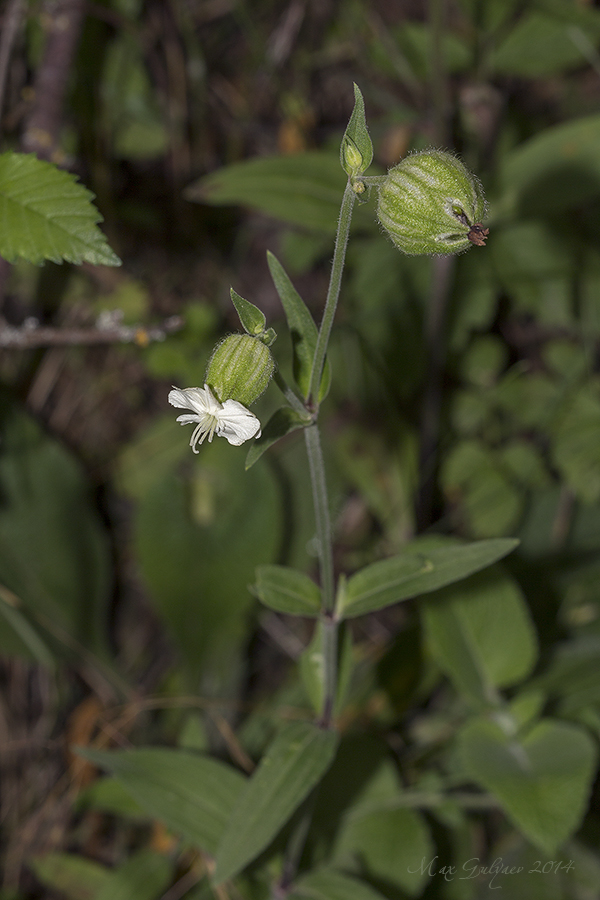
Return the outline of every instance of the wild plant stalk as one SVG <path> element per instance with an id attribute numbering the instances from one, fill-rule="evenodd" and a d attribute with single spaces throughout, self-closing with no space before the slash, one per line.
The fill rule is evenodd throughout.
<path id="1" fill-rule="evenodd" d="M 338 624 L 334 616 L 335 596 L 332 537 L 326 476 L 317 417 L 319 409 L 319 391 L 330 337 L 340 292 L 351 221 L 356 195 L 350 177 L 343 196 L 338 223 L 330 279 L 325 306 L 317 340 L 311 375 L 309 401 L 314 409 L 314 422 L 305 429 L 305 441 L 312 488 L 322 596 L 322 644 L 324 683 L 324 698 L 320 722 L 323 727 L 330 727 L 333 716 L 337 686 L 337 666 Z"/>

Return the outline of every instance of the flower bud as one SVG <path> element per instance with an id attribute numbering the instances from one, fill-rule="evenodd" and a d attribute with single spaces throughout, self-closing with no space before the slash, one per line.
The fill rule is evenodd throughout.
<path id="1" fill-rule="evenodd" d="M 246 334 L 235 334 L 227 337 L 216 346 L 208 364 L 205 381 L 222 404 L 229 399 L 235 400 L 248 408 L 265 390 L 272 376 L 274 369 L 274 360 L 270 350 L 262 339 Z"/>
<path id="2" fill-rule="evenodd" d="M 480 183 L 455 156 L 445 151 L 430 150 L 411 154 L 390 170 L 379 191 L 378 212 L 379 221 L 397 247 L 409 255 L 446 255 L 464 251 L 473 244 L 483 247 L 489 231 L 481 223 L 486 211 L 486 203 Z"/>

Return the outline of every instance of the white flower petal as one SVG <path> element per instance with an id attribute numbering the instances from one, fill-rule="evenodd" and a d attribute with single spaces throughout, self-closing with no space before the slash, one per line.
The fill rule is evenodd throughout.
<path id="1" fill-rule="evenodd" d="M 219 417 L 219 424 L 217 428 L 217 434 L 226 438 L 230 444 L 237 446 L 254 437 L 260 437 L 261 431 L 260 420 L 240 403 L 230 399 L 223 404 L 223 409 Z"/>
<path id="2" fill-rule="evenodd" d="M 179 408 L 188 409 L 197 414 L 203 415 L 211 408 L 211 402 L 216 403 L 209 389 L 195 388 L 180 389 L 173 387 L 168 396 L 169 403 Z"/>
<path id="3" fill-rule="evenodd" d="M 208 385 L 203 388 L 172 389 L 167 397 L 173 406 L 193 411 L 177 417 L 177 421 L 183 424 L 196 424 L 190 442 L 193 452 L 198 453 L 196 445 L 207 439 L 211 442 L 215 433 L 226 438 L 230 444 L 237 446 L 254 437 L 260 437 L 261 427 L 259 419 L 238 401 L 230 399 L 221 404 L 213 395 Z"/>

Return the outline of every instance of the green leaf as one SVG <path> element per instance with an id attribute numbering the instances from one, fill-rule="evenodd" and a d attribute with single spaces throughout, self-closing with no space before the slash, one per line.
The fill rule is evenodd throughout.
<path id="1" fill-rule="evenodd" d="M 364 102 L 361 92 L 355 82 L 354 86 L 355 104 L 340 147 L 340 159 L 342 167 L 347 174 L 351 176 L 364 173 L 371 163 L 373 158 L 373 148 L 366 122 Z"/>
<path id="2" fill-rule="evenodd" d="M 384 900 L 384 896 L 365 882 L 333 869 L 324 867 L 312 871 L 298 880 L 293 886 L 292 891 L 288 896 L 289 900 Z"/>
<path id="3" fill-rule="evenodd" d="M 435 851 L 425 819 L 419 812 L 408 809 L 388 809 L 383 808 L 367 813 L 351 810 L 345 819 L 334 846 L 334 861 L 340 866 L 360 874 L 365 874 L 376 883 L 392 884 L 417 897 L 428 877 L 428 872 L 420 867 L 421 860 L 434 858 Z"/>
<path id="4" fill-rule="evenodd" d="M 189 200 L 217 206 L 239 204 L 255 208 L 284 222 L 334 234 L 336 230 L 340 204 L 346 181 L 337 157 L 328 152 L 314 151 L 291 156 L 258 158 L 231 165 L 201 178 L 186 189 L 184 196 Z"/>
<path id="5" fill-rule="evenodd" d="M 280 498 L 273 472 L 267 467 L 256 467 L 249 472 L 244 471 L 244 461 L 237 449 L 220 440 L 203 446 L 201 455 L 194 459 L 187 445 L 188 435 L 173 422 L 173 436 L 181 442 L 181 448 L 190 465 L 162 473 L 155 484 L 149 484 L 136 508 L 134 539 L 141 570 L 151 596 L 181 654 L 189 684 L 197 684 L 198 675 L 210 671 L 215 678 L 229 678 L 234 668 L 234 662 L 246 641 L 246 614 L 255 605 L 247 586 L 253 581 L 256 565 L 273 561 L 279 553 L 282 533 Z"/>
<path id="6" fill-rule="evenodd" d="M 492 564 L 511 552 L 518 545 L 518 541 L 506 538 L 481 541 L 469 544 L 429 542 L 424 540 L 414 542 L 400 555 L 371 564 L 348 579 L 345 589 L 339 592 L 336 611 L 339 618 L 351 618 L 381 609 L 392 604 L 432 591 L 459 580 Z"/>
<path id="7" fill-rule="evenodd" d="M 214 884 L 219 884 L 235 875 L 269 845 L 297 808 L 319 782 L 333 761 L 338 743 L 338 736 L 335 732 L 321 729 L 310 723 L 294 722 L 283 727 L 273 742 L 249 781 L 231 817 L 217 852 Z"/>
<path id="8" fill-rule="evenodd" d="M 600 635 L 585 634 L 556 644 L 553 648 L 552 655 L 545 671 L 534 680 L 533 687 L 541 690 L 551 698 L 560 700 L 558 707 L 562 714 L 569 716 L 586 707 L 597 705 L 600 700 L 600 668 L 597 663 L 600 658 Z M 599 574 L 597 570 L 593 572 L 595 593 L 596 593 Z"/>
<path id="9" fill-rule="evenodd" d="M 600 498 L 600 461 L 598 450 L 600 439 L 600 402 L 590 389 L 589 385 L 585 385 L 576 395 L 569 398 L 568 406 L 551 434 L 551 456 L 555 465 L 573 491 L 586 503 L 597 503 Z"/>
<path id="10" fill-rule="evenodd" d="M 230 290 L 231 299 L 235 307 L 243 327 L 248 334 L 253 335 L 257 335 L 262 334 L 265 330 L 266 322 L 266 318 L 263 312 L 253 304 L 243 298 L 232 288 Z"/>
<path id="11" fill-rule="evenodd" d="M 550 720 L 541 720 L 520 740 L 508 737 L 493 721 L 480 719 L 469 723 L 459 734 L 459 750 L 467 775 L 497 797 L 509 819 L 534 844 L 542 851 L 551 854 L 577 829 L 585 812 L 595 768 L 596 748 L 587 733 L 576 726 Z"/>
<path id="12" fill-rule="evenodd" d="M 94 900 L 159 900 L 170 882 L 172 874 L 172 865 L 169 859 L 149 850 L 141 850 L 116 869 L 112 871 L 96 895 Z"/>
<path id="13" fill-rule="evenodd" d="M 2 435 L 0 456 L 0 583 L 9 593 L 2 596 L 10 602 L 1 609 L 28 656 L 35 655 L 41 662 L 47 655 L 44 644 L 53 652 L 71 653 L 73 639 L 93 653 L 103 655 L 105 651 L 105 619 L 110 589 L 111 569 L 107 533 L 95 507 L 91 487 L 76 460 L 56 441 L 43 432 L 34 420 L 0 397 L 0 424 Z M 19 645 L 15 640 L 13 650 L 19 653 Z"/>
<path id="14" fill-rule="evenodd" d="M 87 262 L 96 265 L 118 266 L 122 262 L 110 248 L 96 223 L 102 221 L 102 217 L 92 203 L 93 194 L 75 181 L 76 177 L 50 163 L 38 159 L 35 155 L 7 152 L 0 155 L 0 254 L 11 263 L 20 257 L 38 265 L 47 259 L 57 263 L 65 261 L 77 264 Z"/>
<path id="15" fill-rule="evenodd" d="M 321 606 L 321 594 L 320 590 L 313 580 L 303 573 L 291 568 L 280 565 L 265 565 L 257 567 L 256 574 L 255 592 L 262 603 L 274 610 L 292 615 L 314 617 L 319 615 Z"/>
<path id="16" fill-rule="evenodd" d="M 214 855 L 228 819 L 244 786 L 245 779 L 239 772 L 217 760 L 184 751 L 165 748 L 143 748 L 114 752 L 107 752 L 76 748 L 77 753 L 114 775 L 145 811 L 193 844 Z"/>
<path id="17" fill-rule="evenodd" d="M 290 280 L 281 264 L 271 252 L 267 252 L 267 259 L 271 275 L 283 306 L 291 336 L 293 352 L 293 369 L 294 377 L 303 396 L 308 398 L 312 369 L 318 334 L 318 329 L 310 312 Z M 329 389 L 331 375 L 329 366 L 326 361 L 319 393 L 319 401 L 323 400 Z"/>
<path id="18" fill-rule="evenodd" d="M 533 78 L 546 76 L 561 72 L 566 69 L 583 65 L 588 61 L 580 45 L 571 38 L 572 29 L 563 21 L 538 11 L 533 11 L 523 15 L 504 41 L 500 43 L 491 55 L 488 64 L 493 71 L 498 74 Z M 597 38 L 599 22 L 596 18 L 596 36 Z M 588 18 L 587 25 L 592 24 L 592 20 Z"/>
<path id="19" fill-rule="evenodd" d="M 513 532 L 518 525 L 524 502 L 521 493 L 503 469 L 498 457 L 481 440 L 471 439 L 457 443 L 447 455 L 441 469 L 440 478 L 445 493 L 456 506 L 460 505 L 461 512 L 473 537 L 490 538 Z"/>
<path id="20" fill-rule="evenodd" d="M 24 657 L 45 666 L 52 667 L 54 663 L 54 657 L 36 630 L 30 623 L 23 611 L 19 608 L 20 600 L 2 585 L 0 585 L 0 618 L 5 622 L 0 631 L 0 652 L 5 656 L 15 655 Z"/>
<path id="21" fill-rule="evenodd" d="M 43 885 L 61 893 L 69 900 L 96 900 L 97 895 L 110 877 L 110 871 L 106 867 L 77 855 L 65 853 L 47 853 L 28 860 L 28 865 L 34 873 L 36 877 Z"/>
<path id="22" fill-rule="evenodd" d="M 77 809 L 90 808 L 108 813 L 112 815 L 143 822 L 147 822 L 151 817 L 137 802 L 118 779 L 111 777 L 102 777 L 95 780 L 77 796 Z"/>
<path id="23" fill-rule="evenodd" d="M 516 582 L 498 570 L 490 570 L 474 575 L 457 585 L 446 587 L 427 599 L 421 607 L 428 649 L 440 667 L 452 680 L 459 691 L 478 703 L 494 702 L 494 688 L 510 686 L 519 682 L 531 672 L 537 657 L 536 636 L 525 601 Z"/>
<path id="24" fill-rule="evenodd" d="M 307 426 L 310 422 L 290 407 L 281 407 L 271 417 L 262 430 L 261 437 L 253 442 L 247 454 L 245 465 L 246 470 L 250 469 L 269 448 L 283 437 L 294 431 Z"/>
<path id="25" fill-rule="evenodd" d="M 594 114 L 548 128 L 505 155 L 501 170 L 501 181 L 505 194 L 501 201 L 502 210 L 508 210 L 518 201 L 521 208 L 527 210 L 529 217 L 536 211 L 557 211 L 587 202 L 600 193 L 600 115 Z M 522 251 L 526 255 L 529 248 L 523 246 Z"/>

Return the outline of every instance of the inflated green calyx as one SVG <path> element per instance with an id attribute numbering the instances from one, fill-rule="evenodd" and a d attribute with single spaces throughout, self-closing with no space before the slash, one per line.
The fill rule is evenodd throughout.
<path id="1" fill-rule="evenodd" d="M 480 183 L 455 156 L 445 151 L 429 150 L 411 154 L 390 170 L 379 191 L 378 216 L 380 223 L 398 248 L 409 255 L 447 255 L 461 252 L 473 245 L 484 246 L 489 230 L 482 225 L 486 210 L 486 203 Z"/>
<path id="2" fill-rule="evenodd" d="M 246 407 L 253 403 L 265 390 L 273 374 L 274 368 L 274 360 L 270 350 L 262 339 L 246 334 L 230 335 L 217 345 L 208 364 L 205 380 L 217 398 L 222 402 L 228 399 L 236 400 Z"/>

